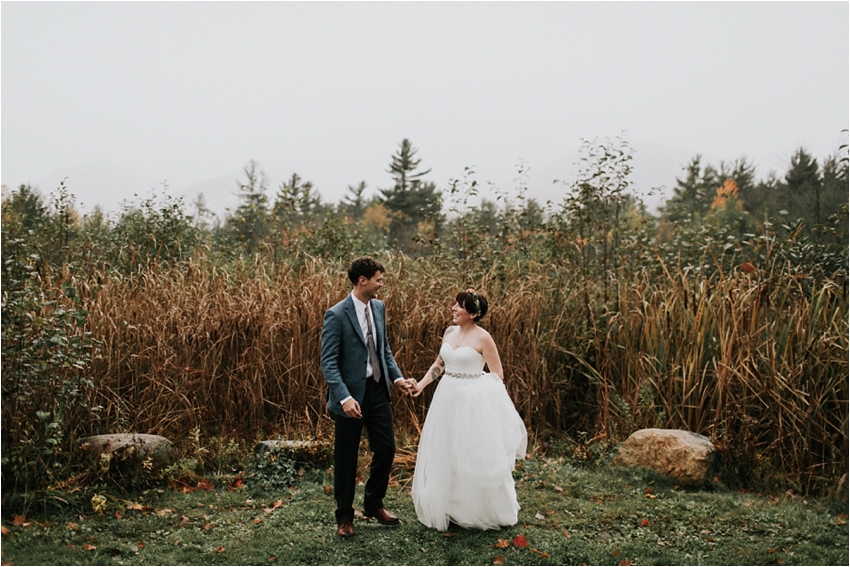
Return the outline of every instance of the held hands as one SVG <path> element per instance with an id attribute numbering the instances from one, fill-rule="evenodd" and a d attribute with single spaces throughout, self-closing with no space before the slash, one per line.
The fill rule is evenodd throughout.
<path id="1" fill-rule="evenodd" d="M 396 386 L 403 391 L 406 395 L 414 397 L 418 396 L 417 388 L 417 384 L 416 380 L 411 378 L 404 379 L 398 380 L 395 383 Z"/>

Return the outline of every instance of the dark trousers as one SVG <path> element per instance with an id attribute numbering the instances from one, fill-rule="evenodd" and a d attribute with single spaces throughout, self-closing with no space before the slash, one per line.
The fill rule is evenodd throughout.
<path id="1" fill-rule="evenodd" d="M 373 454 L 370 470 L 370 475 L 365 487 L 364 504 L 364 511 L 369 512 L 382 508 L 388 485 L 389 477 L 395 453 L 394 435 L 390 397 L 385 384 L 376 382 L 371 378 L 367 378 L 366 393 L 361 407 L 362 419 L 350 418 L 333 413 L 335 424 L 334 464 L 334 490 L 337 503 L 336 518 L 337 523 L 352 522 L 354 517 L 353 501 L 355 494 L 357 464 L 359 447 L 363 426 L 367 429 L 369 447 Z"/>

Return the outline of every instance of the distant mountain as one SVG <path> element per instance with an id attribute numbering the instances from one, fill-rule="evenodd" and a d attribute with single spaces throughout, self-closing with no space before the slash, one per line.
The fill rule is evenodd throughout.
<path id="1" fill-rule="evenodd" d="M 120 212 L 124 203 L 129 204 L 162 194 L 166 187 L 169 195 L 183 198 L 188 215 L 194 213 L 193 204 L 199 193 L 203 193 L 207 208 L 222 217 L 228 207 L 233 208 L 239 204 L 236 194 L 236 180 L 240 175 L 239 171 L 198 182 L 181 183 L 167 178 L 158 179 L 144 168 L 113 162 L 94 162 L 86 164 L 60 168 L 32 184 L 46 197 L 57 189 L 63 180 L 70 193 L 75 196 L 77 209 L 82 213 L 90 213 L 98 204 L 107 214 Z"/>

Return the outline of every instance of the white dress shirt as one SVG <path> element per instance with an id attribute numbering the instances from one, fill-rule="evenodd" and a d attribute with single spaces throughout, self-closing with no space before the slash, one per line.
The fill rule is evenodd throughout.
<path id="1" fill-rule="evenodd" d="M 368 328 L 366 318 L 366 312 L 367 304 L 361 301 L 352 292 L 351 295 L 357 316 L 358 321 L 364 340 L 367 340 Z M 373 371 L 371 363 L 367 355 L 366 366 L 366 377 L 370 379 L 373 375 Z M 376 329 L 374 317 L 370 308 L 369 312 L 371 320 L 372 328 Z M 343 404 L 353 397 L 349 396 L 339 402 Z M 377 337 L 373 334 L 376 349 L 377 351 Z M 398 378 L 395 382 L 399 380 L 403 380 L 403 378 Z"/>

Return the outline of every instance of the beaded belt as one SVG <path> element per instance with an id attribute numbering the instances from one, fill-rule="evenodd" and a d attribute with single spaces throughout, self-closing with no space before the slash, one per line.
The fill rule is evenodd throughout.
<path id="1" fill-rule="evenodd" d="M 457 373 L 449 372 L 445 372 L 445 376 L 456 378 L 465 379 L 472 379 L 481 377 L 483 374 L 483 372 L 475 374 Z"/>

